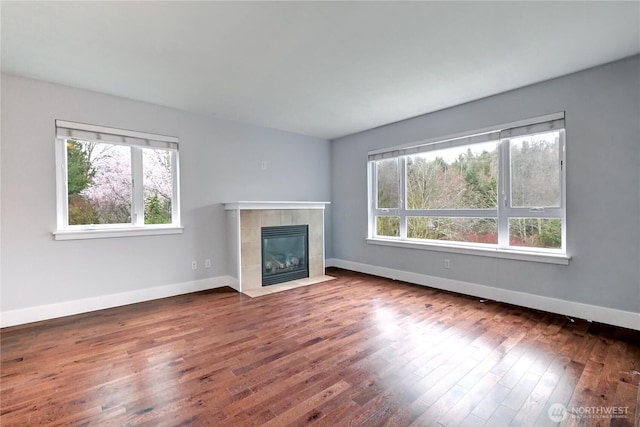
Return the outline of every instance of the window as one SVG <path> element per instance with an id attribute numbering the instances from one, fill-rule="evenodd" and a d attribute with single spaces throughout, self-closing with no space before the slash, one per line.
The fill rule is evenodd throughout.
<path id="1" fill-rule="evenodd" d="M 180 217 L 178 183 L 178 138 L 56 120 L 56 132 L 58 230 L 54 233 L 57 239 L 121 236 L 180 232 Z"/>
<path id="2" fill-rule="evenodd" d="M 564 112 L 468 135 L 369 153 L 369 239 L 373 244 L 377 241 L 427 244 L 452 248 L 466 248 L 514 253 L 521 252 L 566 256 L 565 183 L 565 145 Z"/>

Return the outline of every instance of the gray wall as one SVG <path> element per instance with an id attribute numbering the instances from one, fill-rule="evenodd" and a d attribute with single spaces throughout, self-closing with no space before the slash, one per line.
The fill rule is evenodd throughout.
<path id="1" fill-rule="evenodd" d="M 332 176 L 333 256 L 339 259 L 462 281 L 555 298 L 640 313 L 640 56 L 628 59 L 459 106 L 332 141 Z M 534 117 L 566 110 L 567 172 L 567 209 L 568 251 L 572 258 L 568 266 L 498 259 L 421 250 L 369 245 L 365 242 L 367 231 L 367 151 Z M 442 269 L 444 257 L 451 259 L 451 270 Z"/>
<path id="2" fill-rule="evenodd" d="M 225 216 L 221 202 L 243 200 L 330 201 L 330 145 L 328 141 L 265 128 L 223 121 L 111 96 L 11 76 L 2 75 L 1 184 L 1 310 L 5 311 L 184 282 L 229 274 L 226 240 Z M 54 119 L 60 119 L 180 137 L 182 222 L 185 229 L 183 234 L 156 236 L 63 241 L 54 241 L 52 234 L 56 225 L 55 167 L 54 157 Z M 198 260 L 199 270 L 191 271 L 191 259 Z M 206 257 L 213 261 L 210 269 L 203 269 Z M 259 167 L 262 160 L 267 161 L 268 168 L 265 172 Z M 331 245 L 329 238 L 327 245 L 329 257 Z"/>

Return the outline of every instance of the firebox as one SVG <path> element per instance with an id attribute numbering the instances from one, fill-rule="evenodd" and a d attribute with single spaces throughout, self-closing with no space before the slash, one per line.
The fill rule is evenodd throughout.
<path id="1" fill-rule="evenodd" d="M 262 286 L 270 285 L 309 277 L 308 260 L 308 225 L 294 225 L 290 226 L 285 226 L 263 227 L 261 230 L 262 240 Z"/>

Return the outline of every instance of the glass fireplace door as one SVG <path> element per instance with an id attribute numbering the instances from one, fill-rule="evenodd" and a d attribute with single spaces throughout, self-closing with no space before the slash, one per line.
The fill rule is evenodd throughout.
<path id="1" fill-rule="evenodd" d="M 308 277 L 308 225 L 297 225 L 293 226 L 262 227 L 262 285 L 265 286 Z"/>

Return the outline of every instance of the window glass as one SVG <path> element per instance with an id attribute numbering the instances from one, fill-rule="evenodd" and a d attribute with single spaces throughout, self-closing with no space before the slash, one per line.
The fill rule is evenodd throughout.
<path id="1" fill-rule="evenodd" d="M 531 135 L 510 139 L 511 203 L 511 207 L 559 207 L 561 194 L 560 184 L 559 131 Z"/>
<path id="2" fill-rule="evenodd" d="M 450 217 L 407 217 L 407 238 L 423 239 L 477 243 L 498 244 L 498 224 L 496 218 L 472 218 Z"/>
<path id="3" fill-rule="evenodd" d="M 145 224 L 170 224 L 172 221 L 172 206 L 173 190 L 172 167 L 172 154 L 170 150 L 152 149 L 142 149 L 143 159 L 144 214 L 144 220 Z"/>
<path id="4" fill-rule="evenodd" d="M 463 209 L 496 208 L 497 204 L 498 176 L 498 155 L 496 142 L 489 142 L 431 151 L 426 152 L 406 157 L 407 167 L 407 193 L 408 209 L 420 210 L 431 209 Z"/>
<path id="5" fill-rule="evenodd" d="M 68 211 L 69 225 L 116 224 L 131 223 L 131 196 L 132 192 L 131 165 L 131 148 L 127 146 L 81 141 L 69 138 L 66 142 L 67 154 L 67 171 Z"/>
<path id="6" fill-rule="evenodd" d="M 400 199 L 399 190 L 399 177 L 398 158 L 386 159 L 375 162 L 377 181 L 377 208 L 383 209 L 398 208 Z"/>
<path id="7" fill-rule="evenodd" d="M 377 216 L 376 219 L 376 233 L 378 236 L 399 237 L 400 235 L 400 218 L 396 216 Z"/>
<path id="8" fill-rule="evenodd" d="M 514 246 L 540 248 L 557 249 L 562 247 L 562 219 L 534 218 L 509 218 L 509 245 Z"/>

